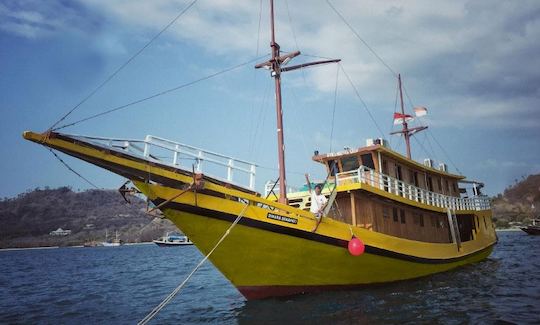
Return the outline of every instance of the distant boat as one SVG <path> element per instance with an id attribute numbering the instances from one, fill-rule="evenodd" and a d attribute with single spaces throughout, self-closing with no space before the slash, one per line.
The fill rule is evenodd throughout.
<path id="1" fill-rule="evenodd" d="M 520 229 L 530 235 L 540 235 L 540 219 L 533 219 L 532 222 L 532 224 L 527 226 L 528 227 L 520 227 Z"/>
<path id="2" fill-rule="evenodd" d="M 94 247 L 103 246 L 103 243 L 101 242 L 96 241 L 92 240 L 93 241 L 88 241 L 83 244 L 83 247 Z"/>
<path id="3" fill-rule="evenodd" d="M 110 247 L 114 247 L 123 245 L 123 241 L 120 240 L 118 236 L 118 232 L 116 230 L 115 233 L 115 239 L 111 240 L 108 237 L 108 232 L 106 229 L 106 240 L 99 245 L 98 246 Z"/>
<path id="4" fill-rule="evenodd" d="M 159 238 L 160 239 L 153 240 L 153 243 L 157 244 L 159 246 L 178 246 L 189 245 L 193 245 L 193 244 L 190 239 L 186 236 L 179 235 L 175 234 L 171 234 L 167 233 L 167 235 Z"/>

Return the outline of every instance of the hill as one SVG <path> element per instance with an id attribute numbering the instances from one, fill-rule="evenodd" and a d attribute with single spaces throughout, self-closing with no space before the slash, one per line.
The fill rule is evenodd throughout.
<path id="1" fill-rule="evenodd" d="M 521 181 L 517 181 L 512 185 L 506 188 L 503 193 L 493 198 L 492 203 L 493 207 L 494 220 L 498 228 L 505 228 L 516 225 L 525 224 L 529 224 L 531 219 L 540 215 L 540 174 L 535 175 L 531 175 L 526 178 L 524 177 Z"/>
<path id="2" fill-rule="evenodd" d="M 131 197 L 131 204 L 127 204 L 118 192 L 113 190 L 89 190 L 81 192 L 74 192 L 68 186 L 55 189 L 37 189 L 23 193 L 14 198 L 0 200 L 0 248 L 15 247 L 62 246 L 81 245 L 89 240 L 104 241 L 106 229 L 112 238 L 117 230 L 120 238 L 126 242 L 136 242 L 149 241 L 158 237 L 169 231 L 179 231 L 169 220 L 151 217 L 145 213 L 146 209 L 146 201 L 136 197 Z M 50 236 L 50 232 L 59 228 L 68 229 L 73 233 L 67 236 Z"/>
<path id="3" fill-rule="evenodd" d="M 16 197 L 0 200 L 0 248 L 48 246 L 64 246 L 81 245 L 88 241 L 104 241 L 106 230 L 112 237 L 117 230 L 121 239 L 126 242 L 143 242 L 152 240 L 169 231 L 179 231 L 169 220 L 149 216 L 146 212 L 146 202 L 138 197 L 131 197 L 132 204 L 127 204 L 116 190 L 89 190 L 75 193 L 70 187 L 36 189 L 20 194 Z M 514 225 L 528 224 L 533 216 L 540 217 L 540 174 L 529 176 L 510 186 L 502 193 L 493 198 L 492 204 L 495 224 L 499 228 L 506 228 Z M 73 233 L 67 236 L 50 236 L 50 232 L 59 228 L 68 229 Z"/>

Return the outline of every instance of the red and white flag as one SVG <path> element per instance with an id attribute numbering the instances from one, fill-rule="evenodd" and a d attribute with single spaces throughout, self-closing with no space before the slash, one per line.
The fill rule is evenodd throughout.
<path id="1" fill-rule="evenodd" d="M 408 122 L 414 119 L 411 115 L 403 114 L 394 112 L 394 125 L 398 125 L 403 123 L 404 121 L 407 122 Z"/>
<path id="2" fill-rule="evenodd" d="M 417 117 L 425 116 L 427 113 L 427 108 L 418 106 L 419 107 L 414 107 L 414 112 Z"/>

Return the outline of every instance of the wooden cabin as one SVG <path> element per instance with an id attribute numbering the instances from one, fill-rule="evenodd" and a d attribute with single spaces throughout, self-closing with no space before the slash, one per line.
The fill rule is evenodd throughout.
<path id="1" fill-rule="evenodd" d="M 337 186 L 336 200 L 328 216 L 341 221 L 393 236 L 419 241 L 439 243 L 446 243 L 458 241 L 463 242 L 473 239 L 481 224 L 479 218 L 486 218 L 475 215 L 473 211 L 482 209 L 481 202 L 474 199 L 461 198 L 458 183 L 466 177 L 449 173 L 445 165 L 441 164 L 439 169 L 434 168 L 432 160 L 426 160 L 423 165 L 387 148 L 383 140 L 364 147 L 325 154 L 318 154 L 312 157 L 313 160 L 324 165 Z M 309 210 L 309 196 L 304 193 L 303 195 L 289 195 L 289 204 Z M 482 220 L 486 231 L 488 226 L 492 227 L 491 220 Z M 322 191 L 329 196 L 333 184 Z M 454 228 L 449 227 L 451 222 L 455 223 Z"/>

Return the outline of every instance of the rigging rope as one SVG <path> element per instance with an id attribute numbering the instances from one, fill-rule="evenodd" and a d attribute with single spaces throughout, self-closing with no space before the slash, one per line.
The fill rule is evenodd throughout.
<path id="1" fill-rule="evenodd" d="M 459 169 L 455 163 L 454 163 L 450 157 L 450 156 L 443 147 L 437 140 L 433 134 L 430 130 L 430 129 L 425 130 L 428 132 L 425 132 L 431 136 L 431 137 L 439 147 L 450 163 L 455 168 L 458 173 L 462 175 L 461 171 Z M 406 96 L 412 108 L 414 106 L 410 97 L 405 87 L 403 85 L 403 89 Z M 428 144 L 431 146 L 429 139 L 428 140 Z M 420 117 L 418 118 L 422 121 L 424 120 Z M 432 149 L 434 152 L 433 148 Z"/>
<path id="2" fill-rule="evenodd" d="M 100 84 L 88 95 L 63 116 L 48 129 L 53 130 L 58 124 L 64 120 L 97 92 L 118 74 L 122 70 L 138 56 L 156 40 L 162 34 L 179 19 L 182 15 L 190 9 L 198 0 L 194 0 L 186 7 L 170 22 L 152 38 L 141 48 L 134 54 L 124 63 L 119 67 L 108 77 Z"/>
<path id="3" fill-rule="evenodd" d="M 266 55 L 225 69 L 207 76 L 198 79 L 178 86 L 155 94 L 141 99 L 136 100 L 127 104 L 122 105 L 96 114 L 56 128 L 52 129 L 54 131 L 58 130 L 78 124 L 113 112 L 127 108 L 131 106 L 166 94 L 209 79 L 244 66 L 259 60 L 266 56 Z"/>
<path id="4" fill-rule="evenodd" d="M 253 121 L 256 115 L 256 108 L 257 96 L 255 95 L 257 92 L 257 75 L 258 77 L 257 69 L 253 69 L 253 81 L 251 85 L 254 93 L 252 100 L 250 112 L 250 121 Z M 262 0 L 260 0 L 259 5 L 258 26 L 257 35 L 256 52 L 255 56 L 258 57 L 260 49 L 260 35 L 262 15 Z M 250 123 L 248 139 L 248 149 L 251 145 L 251 142 L 253 138 L 253 134 L 254 122 Z"/>
<path id="5" fill-rule="evenodd" d="M 331 8 L 340 18 L 349 28 L 353 33 L 368 49 L 391 73 L 396 78 L 398 74 L 380 57 L 356 31 L 348 22 L 340 12 L 331 4 L 329 0 L 326 0 L 327 3 Z"/>
<path id="6" fill-rule="evenodd" d="M 440 144 L 436 139 L 430 131 L 429 133 L 432 138 L 442 151 L 445 155 L 449 161 L 456 170 L 460 175 L 464 175 L 463 174 L 450 157 L 446 151 Z"/>
<path id="7" fill-rule="evenodd" d="M 77 172 L 72 168 L 63 160 L 50 148 L 46 148 L 66 167 L 66 168 L 78 176 L 92 186 L 97 189 L 101 189 L 100 188 L 86 178 L 81 175 L 81 174 Z"/>
<path id="8" fill-rule="evenodd" d="M 292 35 L 296 46 L 296 50 L 300 52 L 300 48 L 297 39 L 296 33 L 292 21 L 289 8 L 288 0 L 285 0 L 286 10 L 287 8 L 287 14 L 289 22 L 289 27 L 290 25 Z M 301 67 L 300 69 L 302 74 L 303 80 L 305 85 L 307 86 L 307 82 L 305 74 L 305 67 Z"/>
<path id="9" fill-rule="evenodd" d="M 376 121 L 370 111 L 367 105 L 361 97 L 357 89 L 349 76 L 341 64 L 338 63 L 341 68 L 341 69 L 347 78 L 356 95 L 360 101 L 363 105 L 366 111 L 380 133 L 382 138 L 384 138 L 384 134 Z"/>
<path id="10" fill-rule="evenodd" d="M 232 229 L 242 218 L 249 205 L 247 202 L 243 209 L 234 221 L 225 232 L 216 244 L 210 251 L 196 266 L 180 285 L 175 288 L 169 295 L 148 314 L 141 321 L 136 324 L 140 325 L 145 325 L 159 313 L 180 291 L 194 274 L 212 254 L 223 241 L 230 233 Z"/>
<path id="11" fill-rule="evenodd" d="M 340 68 L 338 65 L 336 73 L 336 79 L 334 95 L 333 109 L 332 116 L 331 128 L 330 139 L 330 148 L 329 152 L 332 152 L 333 139 L 334 123 L 335 119 L 335 115 L 337 99 L 337 95 L 339 78 L 339 72 Z"/>

